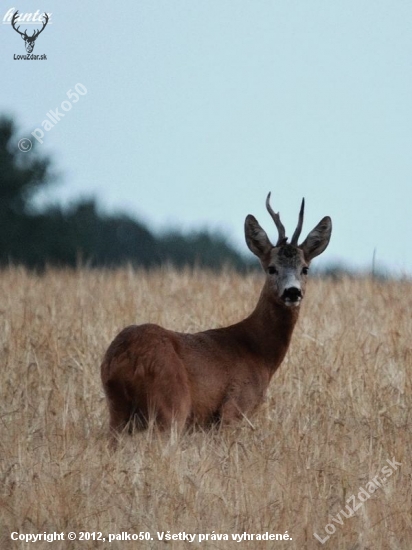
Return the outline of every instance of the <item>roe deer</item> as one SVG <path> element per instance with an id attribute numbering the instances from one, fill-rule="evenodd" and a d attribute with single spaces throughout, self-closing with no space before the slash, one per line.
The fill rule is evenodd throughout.
<path id="1" fill-rule="evenodd" d="M 278 240 L 274 247 L 254 216 L 248 215 L 245 221 L 245 236 L 248 247 L 259 259 L 266 274 L 266 279 L 255 309 L 246 319 L 227 327 L 191 334 L 175 332 L 154 324 L 132 325 L 122 330 L 109 346 L 101 366 L 101 377 L 109 407 L 112 442 L 131 420 L 140 429 L 146 428 L 151 419 L 160 429 L 170 428 L 174 422 L 180 432 L 185 426 L 196 424 L 204 426 L 218 422 L 228 423 L 248 415 L 262 403 L 271 379 L 285 357 L 298 316 L 301 302 L 305 292 L 307 274 L 311 260 L 325 250 L 330 240 L 332 225 L 330 217 L 324 217 L 299 246 L 298 241 L 303 223 L 304 199 L 301 206 L 297 227 L 289 244 L 279 215 L 270 208 L 270 192 L 265 204 L 278 230 Z"/>

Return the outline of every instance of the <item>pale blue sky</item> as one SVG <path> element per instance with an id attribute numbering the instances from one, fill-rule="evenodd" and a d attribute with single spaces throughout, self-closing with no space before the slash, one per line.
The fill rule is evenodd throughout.
<path id="1" fill-rule="evenodd" d="M 23 138 L 41 124 L 47 112 L 60 106 L 70 88 L 81 82 L 88 91 L 45 136 L 38 150 L 53 154 L 58 169 L 65 175 L 61 184 L 49 197 L 67 201 L 94 194 L 107 210 L 127 210 L 158 230 L 171 224 L 185 229 L 203 227 L 222 229 L 244 252 L 243 224 L 246 214 L 253 213 L 274 239 L 275 228 L 263 205 L 267 192 L 271 189 L 273 208 L 279 210 L 290 235 L 294 231 L 301 197 L 306 196 L 305 234 L 325 215 L 332 216 L 334 227 L 330 247 L 317 264 L 341 259 L 355 266 L 369 267 L 376 247 L 378 261 L 390 268 L 412 273 L 412 218 L 410 211 L 412 192 L 412 4 L 409 0 L 386 1 L 242 0 L 89 2 L 76 5 L 50 0 L 45 4 L 23 0 L 18 4 L 1 2 L 1 20 L 12 6 L 22 12 L 51 11 L 51 23 L 36 42 L 33 54 L 47 54 L 47 61 L 14 61 L 13 54 L 25 54 L 24 43 L 8 24 L 0 27 L 0 56 L 3 76 L 0 91 L 0 111 L 17 115 Z"/>

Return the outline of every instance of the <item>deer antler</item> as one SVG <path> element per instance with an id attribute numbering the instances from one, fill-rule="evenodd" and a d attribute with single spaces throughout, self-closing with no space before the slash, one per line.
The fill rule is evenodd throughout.
<path id="1" fill-rule="evenodd" d="M 47 25 L 49 18 L 47 14 L 48 13 L 44 13 L 45 23 L 43 20 L 43 25 L 42 29 L 38 31 L 33 33 L 33 37 L 36 37 L 36 39 L 39 35 L 44 29 Z"/>
<path id="2" fill-rule="evenodd" d="M 19 12 L 17 11 L 16 11 L 13 16 L 12 21 L 12 25 L 13 29 L 17 32 L 22 36 L 27 36 L 27 29 L 25 33 L 23 33 L 20 31 L 19 30 L 20 26 L 19 25 L 16 29 L 15 22 L 16 24 L 16 19 L 17 17 Z"/>
<path id="3" fill-rule="evenodd" d="M 294 245 L 298 245 L 298 239 L 299 239 L 303 224 L 304 212 L 305 200 L 303 197 L 299 214 L 298 224 L 294 233 L 291 240 L 291 244 Z"/>
<path id="4" fill-rule="evenodd" d="M 266 207 L 274 222 L 278 230 L 278 240 L 276 246 L 279 246 L 286 243 L 287 239 L 285 229 L 280 219 L 279 213 L 275 213 L 272 208 L 270 204 L 270 200 L 271 192 L 269 192 L 266 201 Z"/>
<path id="5" fill-rule="evenodd" d="M 19 32 L 20 25 L 16 28 L 15 23 L 16 25 L 16 20 L 19 12 L 17 11 L 16 11 L 13 16 L 12 21 L 12 28 L 27 40 L 28 38 L 32 39 L 36 39 L 46 26 L 48 22 L 49 18 L 46 12 L 44 15 L 45 21 L 43 21 L 43 25 L 42 29 L 37 31 L 33 31 L 33 34 L 30 38 L 27 34 L 27 29 L 23 34 L 20 30 Z"/>

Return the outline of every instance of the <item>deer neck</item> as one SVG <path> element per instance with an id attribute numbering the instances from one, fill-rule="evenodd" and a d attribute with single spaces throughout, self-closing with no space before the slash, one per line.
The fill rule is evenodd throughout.
<path id="1" fill-rule="evenodd" d="M 262 290 L 260 297 L 255 309 L 249 317 L 244 321 L 248 328 L 249 334 L 251 334 L 256 348 L 269 366 L 273 373 L 283 360 L 289 346 L 294 328 L 298 318 L 300 306 L 294 307 L 288 307 L 276 301 L 273 297 L 266 283 Z"/>

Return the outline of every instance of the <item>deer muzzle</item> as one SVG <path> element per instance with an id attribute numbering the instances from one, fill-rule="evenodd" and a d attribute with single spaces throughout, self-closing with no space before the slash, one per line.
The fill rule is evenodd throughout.
<path id="1" fill-rule="evenodd" d="M 302 293 L 300 288 L 293 286 L 285 289 L 282 295 L 282 300 L 288 305 L 298 305 L 300 302 L 302 298 Z"/>

